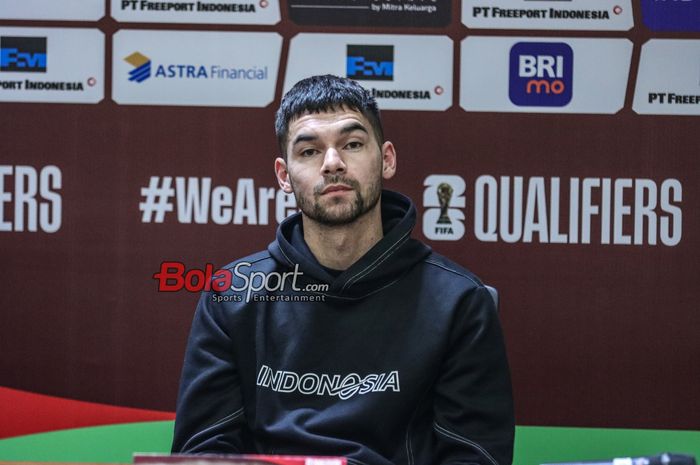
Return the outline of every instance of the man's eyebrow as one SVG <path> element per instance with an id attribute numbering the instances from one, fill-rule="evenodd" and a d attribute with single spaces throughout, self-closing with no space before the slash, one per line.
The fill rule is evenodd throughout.
<path id="1" fill-rule="evenodd" d="M 361 123 L 357 122 L 353 122 L 341 128 L 340 133 L 343 134 L 347 134 L 357 130 L 364 132 L 364 133 L 369 134 L 368 130 Z M 313 134 L 305 134 L 303 133 L 296 136 L 292 143 L 292 147 L 302 142 L 308 142 L 317 140 L 319 138 Z"/>
<path id="2" fill-rule="evenodd" d="M 303 133 L 296 136 L 292 144 L 292 146 L 294 146 L 302 142 L 307 142 L 316 140 L 319 138 L 315 135 L 311 134 L 303 134 Z"/>
<path id="3" fill-rule="evenodd" d="M 358 122 L 348 124 L 341 129 L 341 134 L 346 134 L 352 132 L 356 130 L 359 130 L 366 133 L 367 134 L 369 134 L 368 130 L 362 124 Z"/>

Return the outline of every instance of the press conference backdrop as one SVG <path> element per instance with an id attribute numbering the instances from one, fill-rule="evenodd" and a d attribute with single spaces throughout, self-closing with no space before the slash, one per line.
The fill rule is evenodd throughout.
<path id="1" fill-rule="evenodd" d="M 700 0 L 453 0 L 200 0 L 196 1 L 4 0 L 0 2 L 0 238 L 2 284 L 0 330 L 0 459 L 127 461 L 132 450 L 168 450 L 185 341 L 198 297 L 196 273 L 264 248 L 272 239 L 277 222 L 296 210 L 294 200 L 279 190 L 271 168 L 278 152 L 271 123 L 282 94 L 304 76 L 326 72 L 355 79 L 373 93 L 382 108 L 386 134 L 398 149 L 398 175 L 386 185 L 413 197 L 419 213 L 415 235 L 470 269 L 501 291 L 500 310 L 513 377 L 518 428 L 517 464 L 662 452 L 666 449 L 700 454 L 700 314 L 697 304 L 699 265 Z M 183 277 L 166 291 L 152 275 L 164 269 Z"/>

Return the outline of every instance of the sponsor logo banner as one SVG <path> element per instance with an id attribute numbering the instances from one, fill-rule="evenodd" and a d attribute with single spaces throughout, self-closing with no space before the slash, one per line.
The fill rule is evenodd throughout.
<path id="1" fill-rule="evenodd" d="M 203 0 L 185 1 L 171 0 L 167 1 L 137 0 L 111 0 L 111 14 L 117 21 L 126 22 L 181 23 L 212 24 L 253 24 L 266 25 L 275 24 L 280 21 L 279 0 Z"/>
<path id="2" fill-rule="evenodd" d="M 700 31 L 700 0 L 641 0 L 643 23 L 650 29 L 656 31 Z"/>
<path id="3" fill-rule="evenodd" d="M 632 48 L 632 43 L 626 39 L 588 39 L 517 37 L 468 37 L 461 42 L 461 64 L 460 105 L 467 111 L 586 113 L 612 114 L 618 112 L 624 105 Z"/>
<path id="4" fill-rule="evenodd" d="M 5 19 L 50 20 L 76 20 L 95 21 L 101 19 L 105 14 L 105 4 L 104 0 L 5 0 L 0 2 L 0 18 Z"/>
<path id="5" fill-rule="evenodd" d="M 302 33 L 292 39 L 290 49 L 284 86 L 284 93 L 300 80 L 315 74 L 332 74 L 356 80 L 373 94 L 382 110 L 445 110 L 451 106 L 452 96 L 453 45 L 449 38 L 440 36 L 372 35 L 322 34 Z"/>
<path id="6" fill-rule="evenodd" d="M 634 111 L 640 114 L 700 115 L 700 40 L 653 39 L 643 45 L 637 79 L 633 107 Z"/>
<path id="7" fill-rule="evenodd" d="M 45 73 L 47 71 L 46 64 L 47 56 L 46 37 L 26 37 L 0 36 L 0 71 L 35 72 Z"/>
<path id="8" fill-rule="evenodd" d="M 393 81 L 394 75 L 393 71 L 394 61 L 394 47 L 391 45 L 347 45 L 346 64 L 346 77 L 356 80 L 382 80 Z"/>
<path id="9" fill-rule="evenodd" d="M 398 27 L 443 27 L 449 25 L 451 18 L 451 0 L 289 0 L 289 16 L 295 23 L 306 25 L 332 25 Z"/>
<path id="10" fill-rule="evenodd" d="M 631 0 L 598 0 L 594 2 L 586 0 L 462 0 L 462 21 L 467 27 L 489 29 L 530 29 L 553 30 L 614 30 L 625 31 L 633 28 L 633 16 Z"/>
<path id="11" fill-rule="evenodd" d="M 509 79 L 509 97 L 512 103 L 519 106 L 541 106 L 564 107 L 571 101 L 572 95 L 573 67 L 573 51 L 568 44 L 561 42 L 528 42 L 517 42 L 510 50 Z"/>
<path id="12" fill-rule="evenodd" d="M 114 35 L 113 62 L 113 98 L 117 103 L 128 104 L 252 107 L 264 107 L 273 101 L 281 49 L 281 37 L 275 33 L 246 32 L 162 31 L 122 30 Z"/>
<path id="13" fill-rule="evenodd" d="M 104 91 L 104 36 L 102 32 L 93 29 L 27 28 L 0 28 L 0 101 L 17 102 L 96 103 L 103 99 Z"/>
<path id="14" fill-rule="evenodd" d="M 430 240 L 459 240 L 464 234 L 463 222 L 473 227 L 473 238 L 483 242 L 559 244 L 590 244 L 676 247 L 681 241 L 683 232 L 683 187 L 680 181 L 672 178 L 660 180 L 641 178 L 572 177 L 568 178 L 535 176 L 531 177 L 483 174 L 470 181 L 469 188 L 461 176 L 453 175 L 432 175 L 425 179 L 423 229 L 424 235 Z M 461 210 L 465 204 L 465 197 L 472 201 L 473 218 L 466 220 Z M 457 223 L 462 229 L 448 230 Z"/>

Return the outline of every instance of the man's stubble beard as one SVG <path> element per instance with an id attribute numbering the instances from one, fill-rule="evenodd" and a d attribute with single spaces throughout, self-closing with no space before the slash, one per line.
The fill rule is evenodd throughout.
<path id="1" fill-rule="evenodd" d="M 324 183 L 316 185 L 313 190 L 313 201 L 309 200 L 297 191 L 290 172 L 290 182 L 296 199 L 297 205 L 306 216 L 317 223 L 327 226 L 340 226 L 352 223 L 375 208 L 381 196 L 382 184 L 381 173 L 370 185 L 366 197 L 362 194 L 360 185 L 356 180 L 347 178 L 341 175 L 336 175 L 325 178 Z M 356 197 L 351 200 L 349 207 L 333 213 L 330 208 L 323 207 L 319 200 L 322 190 L 329 184 L 343 184 L 351 187 Z M 331 199 L 334 205 L 340 205 L 349 202 L 341 198 Z"/>

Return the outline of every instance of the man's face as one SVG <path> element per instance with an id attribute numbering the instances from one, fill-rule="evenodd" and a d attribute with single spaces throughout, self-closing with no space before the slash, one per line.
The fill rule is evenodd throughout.
<path id="1" fill-rule="evenodd" d="M 325 225 L 341 225 L 351 223 L 374 208 L 380 197 L 383 178 L 387 179 L 393 176 L 395 168 L 395 154 L 390 141 L 380 147 L 369 122 L 360 112 L 341 108 L 336 111 L 305 114 L 293 120 L 289 125 L 287 145 L 287 161 L 277 158 L 276 171 L 280 184 L 287 193 L 294 193 L 299 207 L 308 218 Z"/>

